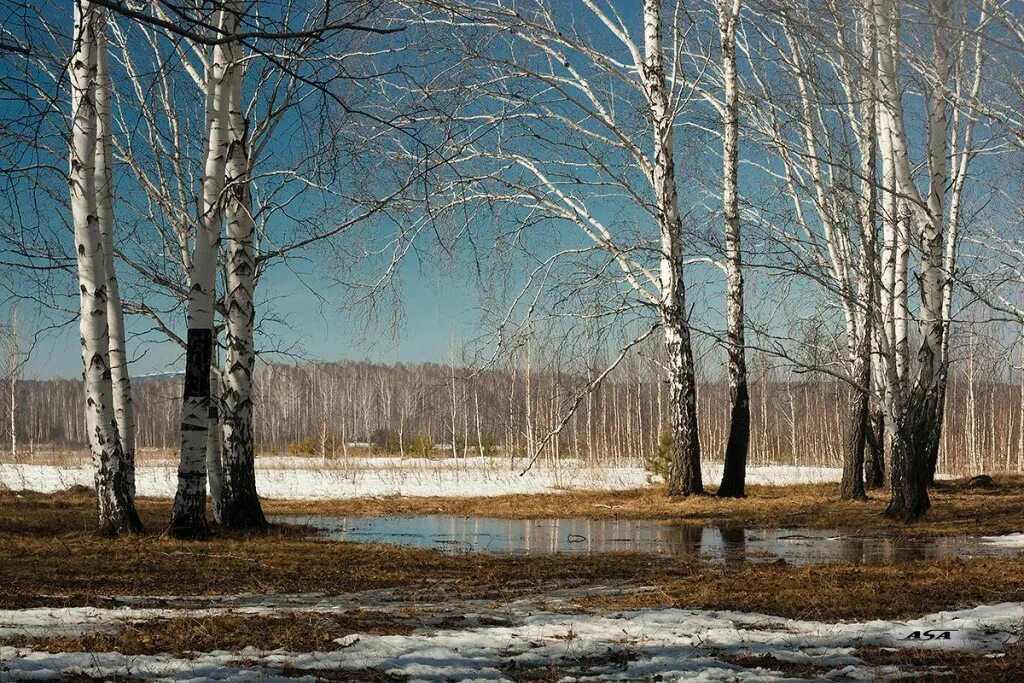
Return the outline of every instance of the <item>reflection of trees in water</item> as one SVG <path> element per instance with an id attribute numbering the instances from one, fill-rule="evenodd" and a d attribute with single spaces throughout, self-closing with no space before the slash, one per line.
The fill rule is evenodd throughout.
<path id="1" fill-rule="evenodd" d="M 722 556 L 727 568 L 732 565 L 739 565 L 745 563 L 746 549 L 746 529 L 742 527 L 721 525 L 719 528 L 722 540 Z"/>
<path id="2" fill-rule="evenodd" d="M 870 549 L 867 540 L 863 538 L 853 537 L 840 538 L 838 560 L 847 563 L 859 564 L 872 561 L 868 555 Z M 875 547 L 873 554 L 877 554 L 880 548 Z"/>
<path id="3" fill-rule="evenodd" d="M 693 525 L 675 525 L 667 528 L 665 540 L 672 555 L 699 556 L 704 538 L 705 527 Z"/>
<path id="4" fill-rule="evenodd" d="M 274 522 L 309 526 L 333 540 L 367 543 L 389 543 L 413 547 L 430 547 L 452 552 L 468 551 L 544 555 L 566 552 L 576 553 L 635 550 L 724 562 L 726 570 L 738 568 L 749 562 L 761 562 L 781 559 L 796 565 L 817 565 L 830 563 L 890 565 L 914 561 L 933 561 L 956 556 L 1018 556 L 1019 550 L 989 545 L 979 538 L 967 536 L 918 539 L 875 535 L 845 535 L 836 531 L 796 529 L 748 529 L 733 525 L 706 527 L 693 524 L 664 523 L 635 520 L 592 520 L 580 518 L 513 520 L 442 515 L 401 517 L 324 517 L 313 515 L 275 517 Z"/>

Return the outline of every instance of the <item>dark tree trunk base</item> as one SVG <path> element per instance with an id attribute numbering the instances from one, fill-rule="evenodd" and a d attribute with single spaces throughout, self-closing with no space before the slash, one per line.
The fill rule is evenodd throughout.
<path id="1" fill-rule="evenodd" d="M 691 452 L 687 457 L 687 462 L 683 463 L 683 459 L 678 452 L 671 465 L 668 489 L 668 496 L 672 498 L 685 497 L 706 494 L 703 486 L 698 451 L 696 455 Z"/>
<path id="2" fill-rule="evenodd" d="M 695 485 L 691 483 L 688 485 L 681 485 L 676 487 L 670 486 L 668 493 L 669 498 L 683 498 L 687 497 L 708 495 L 701 483 Z"/>
<path id="3" fill-rule="evenodd" d="M 912 396 L 902 422 L 897 426 L 892 445 L 892 469 L 890 474 L 892 497 L 884 513 L 886 517 L 910 523 L 919 520 L 930 508 L 928 489 L 928 461 L 933 443 L 937 440 L 933 396 Z"/>
<path id="4" fill-rule="evenodd" d="M 871 420 L 867 434 L 868 455 L 865 464 L 865 485 L 867 489 L 882 489 L 885 485 L 885 435 L 884 416 L 880 411 L 874 410 L 871 415 Z"/>
<path id="5" fill-rule="evenodd" d="M 225 462 L 221 509 L 221 522 L 224 527 L 235 530 L 261 530 L 269 526 L 262 509 L 255 482 L 254 459 L 251 449 L 247 448 L 242 456 L 242 462 Z"/>
<path id="6" fill-rule="evenodd" d="M 918 521 L 927 513 L 930 508 L 930 501 L 926 495 L 923 500 L 919 498 L 913 501 L 901 501 L 891 500 L 883 514 L 887 518 L 910 523 Z"/>
<path id="7" fill-rule="evenodd" d="M 98 473 L 95 480 L 98 524 L 97 529 L 98 534 L 111 537 L 124 533 L 134 534 L 144 532 L 144 527 L 139 516 L 130 487 L 130 473 L 122 469 L 115 471 L 105 483 Z M 122 457 L 115 453 L 112 457 L 117 458 Z"/>
<path id="8" fill-rule="evenodd" d="M 695 412 L 691 412 L 683 418 L 687 423 L 680 429 L 676 429 L 673 441 L 673 454 L 669 470 L 668 485 L 668 496 L 673 497 L 684 497 L 694 495 L 700 495 L 705 493 L 702 478 L 699 438 L 697 433 Z"/>
<path id="9" fill-rule="evenodd" d="M 139 534 L 145 531 L 144 527 L 134 505 L 130 504 L 117 506 L 121 508 L 114 514 L 109 513 L 99 520 L 97 534 L 102 536 L 113 537 L 123 534 Z"/>
<path id="10" fill-rule="evenodd" d="M 867 501 L 867 496 L 865 491 L 864 476 L 864 455 L 869 425 L 869 397 L 865 391 L 857 395 L 851 406 L 850 423 L 839 496 L 841 500 Z"/>
<path id="11" fill-rule="evenodd" d="M 731 412 L 730 430 L 725 455 L 722 481 L 717 493 L 717 497 L 745 498 L 745 478 L 747 463 L 750 433 L 749 397 L 745 378 L 737 384 Z"/>
<path id="12" fill-rule="evenodd" d="M 210 536 L 210 527 L 205 515 L 205 510 L 198 511 L 175 511 L 166 533 L 169 537 L 180 540 L 207 540 Z"/>
<path id="13" fill-rule="evenodd" d="M 262 510 L 259 500 L 258 499 L 242 504 L 233 504 L 230 508 L 224 507 L 221 514 L 222 519 L 221 524 L 224 528 L 235 530 L 262 530 L 268 528 L 269 524 Z"/>

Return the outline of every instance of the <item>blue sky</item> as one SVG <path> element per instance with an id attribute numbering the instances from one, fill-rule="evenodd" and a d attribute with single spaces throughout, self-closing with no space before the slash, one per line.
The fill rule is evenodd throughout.
<path id="1" fill-rule="evenodd" d="M 402 321 L 397 329 L 387 321 L 367 326 L 363 314 L 338 310 L 329 282 L 303 274 L 303 281 L 323 293 L 328 302 L 322 303 L 311 297 L 303 285 L 287 271 L 269 274 L 260 286 L 275 297 L 274 314 L 284 317 L 282 323 L 269 326 L 271 335 L 264 335 L 263 346 L 298 344 L 303 357 L 320 360 L 367 359 L 383 362 L 443 361 L 449 354 L 453 340 L 461 343 L 474 333 L 474 299 L 447 274 L 441 273 L 413 258 L 404 264 L 400 296 Z M 77 377 L 81 372 L 77 326 L 73 323 L 47 332 L 40 340 L 25 369 L 26 378 Z M 177 346 L 135 338 L 129 344 L 134 359 L 133 374 L 138 375 L 181 370 L 182 362 Z M 38 321 L 24 306 L 20 315 L 29 326 Z M 138 331 L 139 323 L 128 323 Z"/>
<path id="2" fill-rule="evenodd" d="M 478 324 L 479 289 L 469 264 L 413 254 L 401 264 L 400 288 L 385 300 L 397 302 L 401 326 L 389 325 L 389 303 L 375 325 L 364 326 L 364 310 L 348 310 L 342 290 L 332 279 L 334 263 L 329 252 L 299 253 L 300 258 L 286 264 L 276 263 L 262 276 L 257 294 L 260 312 L 279 321 L 260 330 L 256 344 L 264 351 L 280 349 L 290 353 L 267 354 L 265 358 L 334 360 L 367 358 L 385 362 L 443 361 L 451 352 L 452 345 L 470 341 L 488 332 Z M 715 233 L 720 231 L 713 193 L 708 200 L 696 187 L 713 187 L 719 166 L 717 142 L 692 138 L 679 130 L 680 171 L 692 174 L 680 179 L 683 199 L 696 208 L 697 219 Z M 76 325 L 70 324 L 46 333 L 25 370 L 28 377 L 79 376 L 81 369 Z M 307 130 L 297 117 L 284 121 L 273 146 L 262 161 L 272 170 L 316 163 L 318 130 Z M 311 197 L 302 199 L 267 224 L 275 238 L 284 242 L 293 234 L 345 214 L 346 206 Z M 133 375 L 180 370 L 180 349 L 151 335 L 129 340 L 129 352 L 134 359 Z M 715 327 L 719 326 L 722 295 L 720 274 L 712 267 L 694 266 L 687 278 L 703 284 L 688 294 L 702 324 Z M 604 207 L 599 199 L 592 204 L 610 224 L 640 224 L 645 235 L 651 232 L 650 218 L 628 203 L 617 205 L 613 196 Z M 539 228 L 538 246 L 541 250 L 555 244 L 579 244 L 581 239 L 576 228 L 552 225 Z M 741 193 L 746 200 L 772 199 L 772 187 L 747 166 L 741 172 Z M 770 298 L 770 278 L 748 275 L 749 312 Z M 193 131 L 202 129 L 202 110 L 185 83 L 181 115 Z M 30 220 L 60 225 L 67 220 L 65 208 L 45 201 L 41 212 Z M 34 326 L 71 320 L 70 316 L 50 314 L 44 321 L 23 306 L 22 316 Z M 343 171 L 342 183 L 350 187 L 366 181 L 357 163 Z M 795 297 L 790 310 L 816 311 L 819 298 Z M 180 332 L 184 327 L 184 311 L 172 312 L 167 321 Z M 145 236 L 155 232 L 138 222 L 139 249 L 149 249 Z M 388 233 L 390 218 L 368 228 L 368 235 Z M 49 225 L 69 253 L 70 235 Z M 123 200 L 128 203 L 138 199 L 130 188 L 132 180 L 127 177 Z M 188 138 L 186 155 L 197 158 L 197 140 Z M 19 196 L 5 205 L 21 208 L 31 203 Z M 61 304 L 72 310 L 78 305 L 72 296 L 64 296 Z M 137 334 L 146 328 L 138 321 L 129 321 L 130 330 Z M 742 155 L 764 156 L 743 143 Z M 1 118 L 11 115 L 10 106 L 0 101 Z M 119 217 L 131 222 L 131 211 L 117 209 Z M 385 181 L 394 182 L 386 168 L 380 172 Z M 28 189 L 22 185 L 9 190 L 20 194 Z M 70 281 L 65 282 L 68 294 L 75 292 Z M 755 246 L 748 234 L 746 248 Z M 791 291 L 798 294 L 808 291 L 798 287 Z M 488 226 L 481 224 L 482 234 L 488 234 Z M 522 274 L 511 273 L 514 282 Z"/>

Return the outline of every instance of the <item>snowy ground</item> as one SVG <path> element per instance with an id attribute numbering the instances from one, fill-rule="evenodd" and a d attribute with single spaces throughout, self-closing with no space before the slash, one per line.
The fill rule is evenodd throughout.
<path id="1" fill-rule="evenodd" d="M 615 592 L 614 587 L 565 590 L 503 605 L 476 601 L 447 601 L 443 603 L 405 603 L 379 591 L 341 596 L 230 596 L 225 598 L 172 600 L 173 608 L 140 608 L 154 599 L 128 599 L 115 608 L 49 608 L 0 611 L 0 638 L 86 633 L 126 623 L 179 616 L 204 616 L 229 612 L 266 615 L 297 611 L 329 614 L 361 609 L 406 613 L 412 606 L 421 621 L 410 635 L 351 634 L 335 641 L 339 648 L 325 653 L 246 650 L 130 656 L 117 653 L 41 652 L 21 647 L 0 646 L 0 680 L 48 680 L 70 675 L 178 680 L 268 680 L 298 673 L 314 680 L 317 674 L 369 671 L 424 681 L 463 680 L 507 680 L 553 669 L 570 681 L 583 674 L 587 680 L 720 680 L 763 681 L 788 680 L 784 664 L 810 664 L 820 667 L 819 679 L 878 680 L 923 673 L 870 665 L 852 653 L 858 647 L 936 647 L 994 655 L 1024 634 L 1024 603 L 1007 603 L 933 614 L 907 622 L 826 623 L 739 612 L 669 609 L 606 613 L 567 612 L 569 599 L 596 591 Z M 922 641 L 911 635 L 939 628 L 950 632 L 949 639 Z M 441 617 L 458 615 L 460 627 L 441 626 Z M 743 657 L 770 654 L 755 665 Z"/>
<path id="2" fill-rule="evenodd" d="M 536 467 L 522 475 L 504 459 L 470 460 L 367 457 L 322 463 L 316 459 L 288 457 L 262 457 L 257 460 L 257 485 L 262 497 L 277 499 L 327 499 L 382 496 L 491 496 L 515 493 L 540 493 L 569 489 L 624 489 L 640 487 L 648 482 L 647 474 L 641 466 L 593 467 L 565 460 L 557 468 L 548 464 Z M 65 466 L 18 464 L 0 464 L 0 486 L 15 490 L 55 492 L 77 485 L 91 486 L 93 474 L 90 466 Z M 841 479 L 841 469 L 774 465 L 749 468 L 746 480 L 749 484 L 779 484 L 833 482 Z M 159 462 L 142 466 L 137 471 L 137 493 L 143 496 L 171 497 L 176 489 L 176 463 Z M 704 481 L 718 481 L 721 476 L 721 463 L 705 463 L 703 469 Z"/>

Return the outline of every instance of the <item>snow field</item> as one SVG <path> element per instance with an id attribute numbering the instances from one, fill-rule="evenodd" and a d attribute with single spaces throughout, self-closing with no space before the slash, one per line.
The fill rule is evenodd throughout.
<path id="1" fill-rule="evenodd" d="M 852 653 L 858 647 L 938 647 L 998 656 L 998 651 L 1017 640 L 1024 631 L 1024 603 L 1006 603 L 932 614 L 904 622 L 879 620 L 859 623 L 832 623 L 796 620 L 745 612 L 667 609 L 601 614 L 571 614 L 511 609 L 503 612 L 515 621 L 510 625 L 447 629 L 419 629 L 411 635 L 352 634 L 336 641 L 342 648 L 331 652 L 239 651 L 169 655 L 128 656 L 117 653 L 47 653 L 0 645 L 0 681 L 56 679 L 75 672 L 93 677 L 134 676 L 159 680 L 276 680 L 284 666 L 309 672 L 374 670 L 419 681 L 466 680 L 505 681 L 513 672 L 554 665 L 571 675 L 585 667 L 587 680 L 648 680 L 659 675 L 662 680 L 729 680 L 762 681 L 788 680 L 784 673 L 765 666 L 750 667 L 730 661 L 730 657 L 769 654 L 779 661 L 826 667 L 824 678 L 876 680 L 901 677 L 910 673 L 891 666 L 874 668 Z M 280 606 L 251 606 L 242 608 L 175 609 L 99 608 L 34 609 L 0 611 L 0 636 L 84 633 L 128 622 L 187 615 L 198 616 L 227 611 L 272 615 Z M 949 630 L 950 639 L 922 641 L 909 636 L 933 629 Z M 340 608 L 321 604 L 302 608 L 327 611 Z"/>
<path id="2" fill-rule="evenodd" d="M 331 499 L 364 497 L 495 496 L 509 494 L 544 493 L 568 489 L 591 489 L 614 490 L 642 487 L 648 483 L 648 475 L 641 466 L 595 467 L 572 461 L 563 461 L 558 468 L 548 464 L 536 467 L 522 475 L 505 460 L 386 458 L 354 458 L 341 463 L 322 464 L 316 459 L 288 457 L 264 457 L 257 460 L 257 487 L 262 497 L 273 499 Z M 0 464 L 0 487 L 49 493 L 64 490 L 72 486 L 93 486 L 92 467 L 19 464 Z M 841 469 L 778 465 L 748 469 L 747 483 L 773 485 L 832 482 L 841 480 Z M 139 466 L 136 477 L 137 493 L 141 496 L 172 497 L 176 488 L 177 465 L 168 463 Z M 714 482 L 721 478 L 721 463 L 705 463 L 702 470 L 705 481 Z"/>

